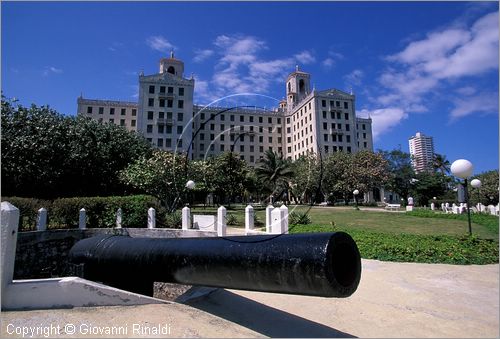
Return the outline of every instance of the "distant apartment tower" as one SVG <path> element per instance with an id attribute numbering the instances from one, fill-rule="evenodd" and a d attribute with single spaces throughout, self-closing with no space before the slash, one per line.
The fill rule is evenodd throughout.
<path id="1" fill-rule="evenodd" d="M 432 170 L 433 166 L 434 152 L 433 138 L 429 136 L 426 136 L 418 131 L 415 136 L 412 136 L 409 140 L 409 147 L 410 153 L 412 160 L 412 165 L 416 173 Z"/>
<path id="2" fill-rule="evenodd" d="M 355 97 L 352 93 L 347 93 L 333 88 L 319 91 L 311 87 L 310 74 L 298 69 L 288 75 L 285 84 L 286 97 L 273 110 L 206 106 L 194 104 L 194 93 L 195 79 L 184 78 L 184 63 L 171 53 L 170 58 L 161 58 L 159 72 L 151 75 L 139 74 L 139 91 L 138 102 L 129 102 L 78 98 L 78 114 L 106 123 L 116 124 L 141 134 L 154 146 L 163 150 L 188 153 L 192 159 L 203 159 L 228 151 L 234 152 L 251 165 L 255 165 L 264 155 L 267 150 L 275 151 L 287 158 L 295 160 L 308 153 L 328 155 L 337 152 L 355 153 L 361 150 L 373 151 L 372 122 L 371 118 L 360 118 L 356 116 Z"/>

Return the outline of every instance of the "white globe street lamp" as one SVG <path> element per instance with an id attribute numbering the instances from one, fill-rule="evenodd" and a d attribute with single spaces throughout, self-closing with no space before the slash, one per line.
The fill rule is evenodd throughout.
<path id="1" fill-rule="evenodd" d="M 479 210 L 481 206 L 479 205 L 480 203 L 480 190 L 479 190 L 482 184 L 480 180 L 478 179 L 475 179 L 471 180 L 471 185 L 472 187 L 477 189 L 478 201 L 478 210 Z"/>
<path id="2" fill-rule="evenodd" d="M 194 189 L 195 185 L 195 182 L 191 180 L 187 181 L 187 182 L 185 187 L 191 190 Z"/>
<path id="3" fill-rule="evenodd" d="M 468 193 L 468 187 L 467 178 L 471 176 L 473 172 L 473 164 L 469 161 L 465 159 L 458 159 L 452 163 L 451 167 L 451 171 L 453 175 L 464 180 L 464 184 L 465 202 L 466 202 L 468 218 L 469 234 L 470 236 L 472 233 L 471 224 L 470 211 Z"/>
<path id="4" fill-rule="evenodd" d="M 358 209 L 357 202 L 357 195 L 359 194 L 359 190 L 355 189 L 353 192 L 355 203 L 355 208 Z"/>

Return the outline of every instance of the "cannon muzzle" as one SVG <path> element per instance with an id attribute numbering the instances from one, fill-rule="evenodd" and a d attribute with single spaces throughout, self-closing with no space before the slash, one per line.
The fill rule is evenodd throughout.
<path id="1" fill-rule="evenodd" d="M 347 297 L 354 293 L 359 283 L 361 274 L 361 263 L 360 254 L 354 241 L 347 233 L 337 232 L 335 233 L 318 233 L 247 236 L 215 237 L 211 238 L 134 238 L 126 236 L 98 236 L 82 240 L 74 245 L 69 254 L 70 262 L 80 268 L 81 277 L 134 292 L 152 295 L 154 281 L 269 292 L 329 297 Z"/>

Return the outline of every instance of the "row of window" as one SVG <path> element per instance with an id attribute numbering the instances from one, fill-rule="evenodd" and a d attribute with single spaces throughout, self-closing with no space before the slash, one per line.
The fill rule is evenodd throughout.
<path id="1" fill-rule="evenodd" d="M 114 115 L 116 110 L 114 107 L 110 107 L 108 112 L 110 116 L 111 115 Z M 93 106 L 88 106 L 87 108 L 87 112 L 88 114 L 92 114 L 93 112 Z M 98 109 L 98 114 L 104 114 L 104 107 L 97 107 Z M 120 114 L 123 116 L 126 115 L 126 108 L 121 108 L 120 110 Z M 137 114 L 137 109 L 133 109 L 131 110 L 132 116 L 136 116 Z"/>
<path id="2" fill-rule="evenodd" d="M 243 153 L 247 149 L 245 145 L 240 145 L 239 147 L 235 147 L 232 149 L 223 144 L 220 144 L 218 148 L 220 152 L 229 151 L 235 151 L 239 150 L 239 152 Z M 256 148 L 254 145 L 249 145 L 248 149 L 250 153 L 254 153 Z M 199 146 L 199 151 L 201 152 L 205 151 L 205 144 L 201 143 Z M 211 151 L 215 151 L 215 144 L 210 144 L 209 146 L 209 150 Z M 263 153 L 264 151 L 264 146 L 258 146 L 258 152 Z M 282 153 L 282 147 L 278 147 L 278 153 Z M 273 151 L 273 147 L 269 146 L 268 149 Z"/>
<path id="3" fill-rule="evenodd" d="M 331 129 L 334 130 L 342 130 L 342 124 L 338 123 L 340 124 L 331 123 Z M 323 129 L 326 130 L 328 129 L 328 123 L 324 122 L 323 125 Z M 350 131 L 350 126 L 349 124 L 345 124 L 345 131 Z"/>
<path id="4" fill-rule="evenodd" d="M 367 134 L 366 133 L 362 133 L 363 137 L 363 139 L 366 139 L 367 138 Z M 359 140 L 359 133 L 357 133 L 357 137 Z"/>
<path id="5" fill-rule="evenodd" d="M 342 119 L 341 118 L 341 112 L 330 112 L 330 119 L 332 119 L 332 120 L 336 118 L 338 120 Z M 328 119 L 328 116 L 327 111 L 322 111 L 323 120 L 324 119 Z M 345 120 L 349 120 L 349 113 L 344 113 L 344 118 Z"/>
<path id="6" fill-rule="evenodd" d="M 244 131 L 246 130 L 250 132 L 254 132 L 255 129 L 253 125 L 247 126 L 239 125 L 239 129 L 240 131 Z M 226 131 L 225 126 L 225 124 L 221 124 L 220 123 L 219 128 L 221 132 Z M 282 129 L 281 127 L 277 127 L 275 132 L 278 134 L 282 134 Z M 216 130 L 216 128 L 215 124 L 210 124 L 209 129 L 212 131 Z M 260 133 L 264 133 L 264 128 L 261 126 L 258 127 L 258 132 Z M 268 127 L 267 129 L 268 133 L 273 133 L 273 127 Z M 201 125 L 200 127 L 200 131 L 206 130 L 205 129 L 205 125 Z M 236 130 L 235 125 L 230 125 L 230 130 Z"/>
<path id="7" fill-rule="evenodd" d="M 174 94 L 174 87 L 168 86 L 169 87 L 163 86 L 159 86 L 159 93 L 162 94 L 166 94 L 164 93 L 170 94 Z M 155 94 L 156 88 L 156 86 L 154 85 L 150 85 L 149 88 L 149 94 Z M 184 89 L 183 87 L 179 87 L 178 90 L 178 95 L 180 96 L 184 96 Z M 167 89 L 167 93 L 166 91 Z"/>
<path id="8" fill-rule="evenodd" d="M 254 116 L 250 115 L 239 115 L 239 122 L 245 122 L 245 120 L 248 120 L 248 122 L 253 123 L 255 122 Z M 213 113 L 211 113 L 210 116 L 210 120 L 209 120 L 204 123 L 208 123 L 210 121 L 216 121 L 217 117 L 218 117 L 220 121 L 225 121 L 225 115 L 221 114 L 217 116 Z M 279 118 L 267 117 L 267 121 L 269 124 L 273 124 L 275 120 L 277 124 L 281 124 L 281 118 Z M 200 119 L 201 121 L 205 120 L 206 114 L 204 113 L 200 113 Z M 233 122 L 235 121 L 235 116 L 236 115 L 232 114 L 229 117 L 230 121 Z M 258 120 L 259 123 L 263 123 L 264 119 L 264 117 L 260 116 L 259 115 Z"/>
<path id="9" fill-rule="evenodd" d="M 165 119 L 165 115 L 167 120 L 171 120 L 173 118 L 173 114 L 172 112 L 158 112 L 158 119 Z M 152 111 L 148 111 L 147 114 L 147 119 L 150 120 L 154 120 L 154 112 Z M 182 112 L 178 112 L 177 115 L 177 120 L 179 121 L 183 121 L 184 115 Z"/>
<path id="10" fill-rule="evenodd" d="M 126 126 L 126 120 L 124 119 L 120 119 L 120 126 Z M 131 120 L 131 127 L 135 127 L 136 125 L 136 120 Z M 109 122 L 114 124 L 115 123 L 115 119 L 111 118 L 110 117 Z"/>
<path id="11" fill-rule="evenodd" d="M 172 134 L 173 128 L 173 126 L 169 125 L 158 125 L 157 128 L 157 133 L 160 134 Z M 176 126 L 176 131 L 178 135 L 181 135 L 183 133 L 184 127 L 182 126 Z M 146 132 L 149 133 L 153 133 L 153 126 L 155 125 L 149 124 L 146 127 Z"/>
<path id="12" fill-rule="evenodd" d="M 343 142 L 343 135 L 331 134 L 331 141 L 336 142 Z M 330 134 L 324 134 L 324 141 L 327 142 L 328 142 L 330 138 Z M 346 142 L 349 143 L 351 142 L 351 137 L 350 135 L 346 135 Z"/>
<path id="13" fill-rule="evenodd" d="M 158 99 L 158 105 L 159 107 L 163 107 L 172 108 L 174 105 L 174 100 L 172 99 L 167 99 L 162 98 Z M 155 107 L 155 99 L 153 98 L 148 98 L 148 107 Z M 184 100 L 178 100 L 177 103 L 177 108 L 182 109 L 184 108 Z"/>
<path id="14" fill-rule="evenodd" d="M 332 146 L 332 153 L 338 152 L 338 151 L 342 152 L 344 150 L 343 146 Z M 325 153 L 329 153 L 330 149 L 329 146 L 324 146 L 324 151 Z M 347 153 L 351 153 L 352 151 L 351 146 L 347 146 L 346 149 Z"/>
<path id="15" fill-rule="evenodd" d="M 160 147 L 161 148 L 165 147 L 168 148 L 172 148 L 172 144 L 173 145 L 175 146 L 176 145 L 171 142 L 174 141 L 175 143 L 175 140 L 173 140 L 170 138 L 162 139 L 164 138 L 157 138 L 156 141 L 156 146 Z M 183 143 L 182 140 L 183 139 L 177 139 L 176 141 L 176 144 L 178 148 L 182 148 Z M 152 138 L 146 138 L 148 142 L 149 142 L 154 145 Z"/>
<path id="16" fill-rule="evenodd" d="M 341 106 L 341 102 L 339 101 L 335 101 L 331 100 L 329 101 L 330 107 L 331 108 L 335 107 L 340 108 Z M 327 107 L 327 100 L 322 100 L 322 107 Z M 343 104 L 344 109 L 348 109 L 348 102 L 344 101 Z M 335 102 L 335 106 L 334 104 Z"/>

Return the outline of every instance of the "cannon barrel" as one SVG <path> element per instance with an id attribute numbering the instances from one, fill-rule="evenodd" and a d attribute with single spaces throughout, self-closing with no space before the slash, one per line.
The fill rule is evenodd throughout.
<path id="1" fill-rule="evenodd" d="M 295 294 L 328 297 L 348 297 L 357 289 L 361 274 L 361 261 L 359 252 L 355 242 L 348 234 L 341 232 L 334 233 L 318 233 L 271 235 L 194 238 L 134 238 L 127 236 L 98 236 L 81 240 L 73 246 L 69 254 L 70 262 L 80 268 L 80 276 L 130 291 L 152 295 L 153 282 L 166 282 L 268 292 Z"/>

